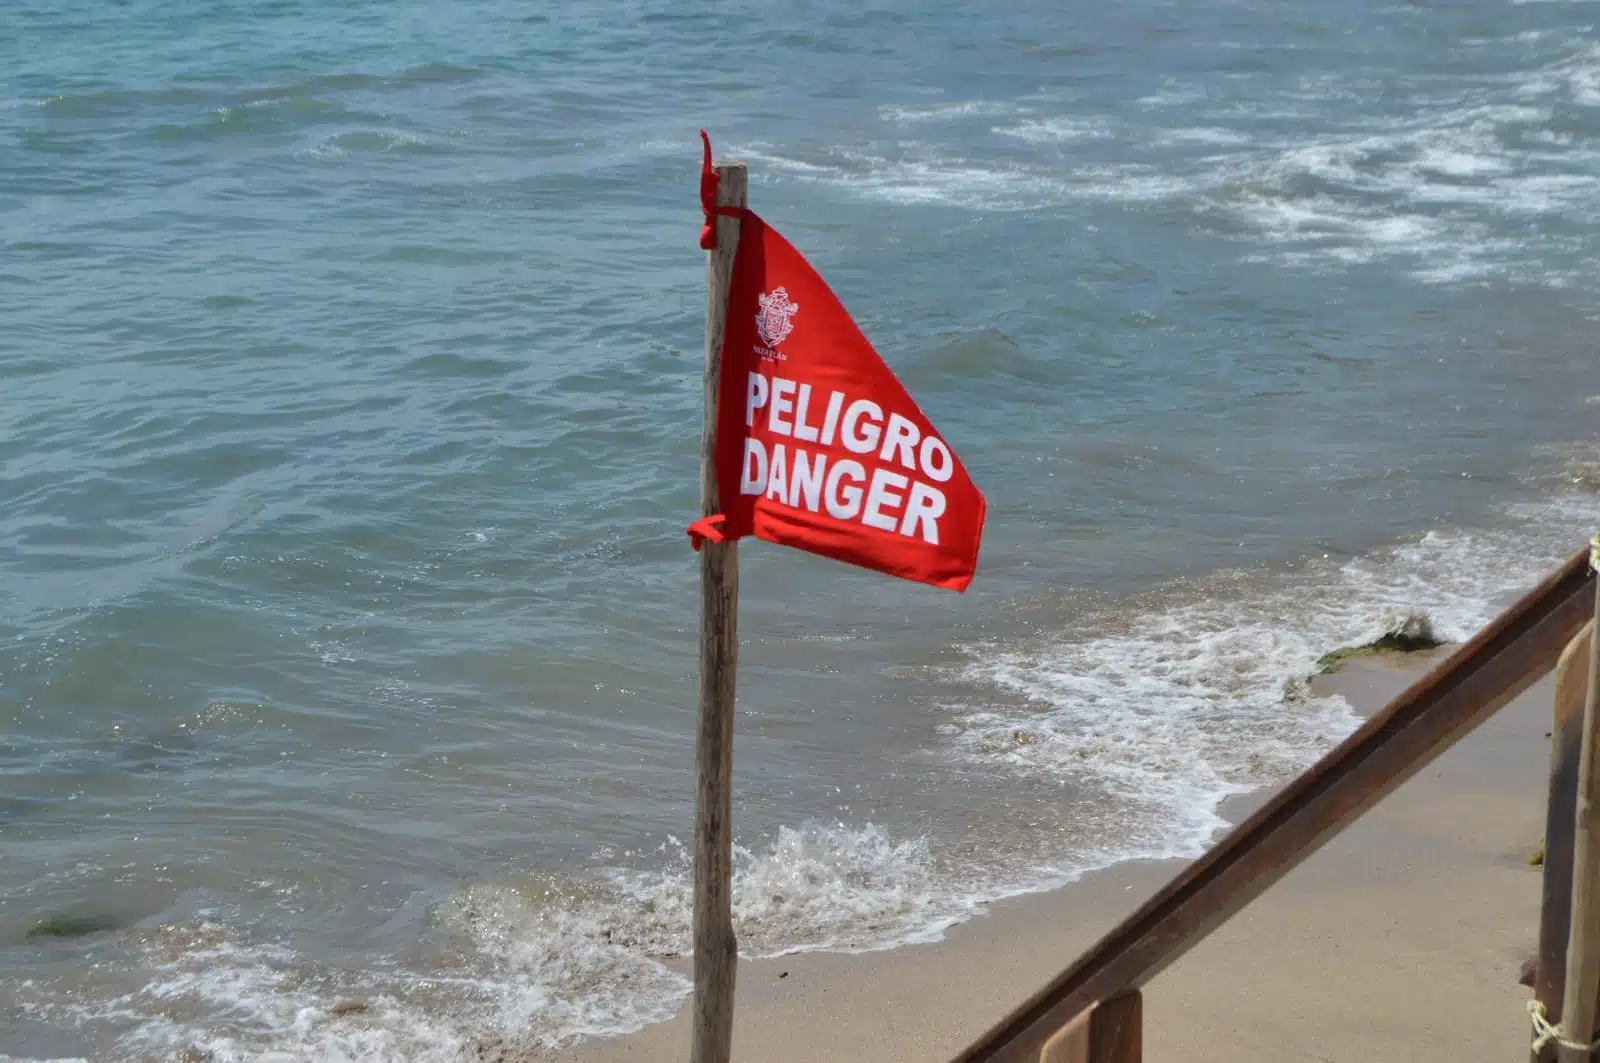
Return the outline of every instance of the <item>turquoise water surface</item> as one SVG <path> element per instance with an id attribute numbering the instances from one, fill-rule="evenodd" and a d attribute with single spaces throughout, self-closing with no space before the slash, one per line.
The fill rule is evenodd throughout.
<path id="1" fill-rule="evenodd" d="M 739 927 L 745 952 L 879 948 L 928 938 L 1001 896 L 1058 885 L 1122 859 L 1196 853 L 1218 828 L 1221 800 L 1296 772 L 1355 725 L 1344 703 L 1298 696 L 1317 655 L 1417 610 L 1454 638 L 1586 538 L 1600 517 L 1595 341 L 1600 224 L 1600 9 L 1584 2 L 1072 4 L 585 4 L 12 0 L 0 21 L 0 1059 L 445 1061 L 506 1038 L 538 1049 L 670 1016 L 687 990 L 674 957 L 688 948 L 697 567 L 682 528 L 696 514 L 704 274 L 696 196 L 699 127 L 750 165 L 752 204 L 818 266 L 969 468 L 991 505 L 978 580 L 960 597 L 756 544 L 745 550 L 738 747 Z"/>

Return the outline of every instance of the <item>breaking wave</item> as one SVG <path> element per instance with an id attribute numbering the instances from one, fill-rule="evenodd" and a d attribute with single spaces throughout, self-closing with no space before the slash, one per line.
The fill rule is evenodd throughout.
<path id="1" fill-rule="evenodd" d="M 740 150 L 781 180 L 837 186 L 844 194 L 904 205 L 986 212 L 1065 211 L 1089 202 L 1166 207 L 1250 245 L 1244 258 L 1316 270 L 1341 269 L 1382 260 L 1396 264 L 1422 283 L 1451 285 L 1497 277 L 1561 288 L 1581 284 L 1594 265 L 1586 253 L 1600 193 L 1600 47 L 1590 42 L 1519 34 L 1500 43 L 1526 57 L 1521 69 L 1467 80 L 1467 88 L 1440 97 L 1426 80 L 1406 91 L 1412 102 L 1404 114 L 1348 105 L 1371 88 L 1330 76 L 1308 76 L 1297 90 L 1265 104 L 1244 100 L 1210 103 L 1192 87 L 1170 86 L 1131 117 L 1097 113 L 1080 103 L 1064 114 L 1046 101 L 979 101 L 881 109 L 880 116 L 895 134 L 866 148 L 820 147 L 802 158 L 786 147 L 757 143 Z M 985 120 L 992 136 L 975 138 L 972 122 Z M 1527 239 L 1527 225 L 1545 223 L 1537 240 Z"/>
<path id="2" fill-rule="evenodd" d="M 1341 697 L 1316 695 L 1306 681 L 1328 648 L 1368 641 L 1408 614 L 1425 613 L 1444 638 L 1465 639 L 1579 543 L 1600 516 L 1600 498 L 1584 487 L 1594 448 L 1576 446 L 1557 477 L 1568 489 L 1549 503 L 1515 507 L 1503 529 L 1438 531 L 1346 564 L 1317 559 L 1287 574 L 1220 572 L 1094 609 L 1024 644 L 973 644 L 944 677 L 964 695 L 947 703 L 930 752 L 1053 788 L 1059 808 L 1039 810 L 1025 844 L 995 836 L 976 847 L 928 837 L 896 837 L 878 825 L 806 822 L 736 852 L 734 915 L 743 953 L 752 957 L 816 950 L 867 951 L 932 940 L 1000 898 L 1059 886 L 1127 859 L 1196 856 L 1224 826 L 1223 801 L 1294 775 L 1350 732 L 1359 721 Z M 638 868 L 615 867 L 572 880 L 533 875 L 470 884 L 434 905 L 426 948 L 386 966 L 344 965 L 256 935 L 219 913 L 182 924 L 118 932 L 74 975 L 11 987 L 12 1007 L 51 1026 L 114 1031 L 110 1050 L 129 1063 L 188 1057 L 259 1063 L 289 1058 L 331 1062 L 456 1063 L 500 1051 L 542 1051 L 582 1038 L 624 1033 L 673 1016 L 689 992 L 693 868 L 684 845 L 670 837 Z"/>

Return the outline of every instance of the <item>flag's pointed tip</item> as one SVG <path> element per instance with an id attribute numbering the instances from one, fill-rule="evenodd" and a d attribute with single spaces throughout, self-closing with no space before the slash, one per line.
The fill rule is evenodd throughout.
<path id="1" fill-rule="evenodd" d="M 700 194 L 702 209 L 705 219 L 700 235 L 699 246 L 706 251 L 715 250 L 717 246 L 715 226 L 712 216 L 717 212 L 716 201 L 718 184 L 720 179 L 713 166 L 712 150 L 708 135 L 702 127 L 700 134 L 703 144 L 703 158 L 700 179 Z"/>

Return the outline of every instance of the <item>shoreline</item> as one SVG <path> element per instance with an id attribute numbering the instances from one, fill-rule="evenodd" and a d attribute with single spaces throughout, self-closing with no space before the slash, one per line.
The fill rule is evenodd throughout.
<path id="1" fill-rule="evenodd" d="M 1297 869 L 1146 987 L 1146 1043 L 1152 1059 L 1246 1060 L 1391 1058 L 1425 1045 L 1474 1058 L 1506 1057 L 1527 1047 L 1518 967 L 1536 942 L 1540 875 L 1524 859 L 1542 838 L 1552 680 L 1547 676 Z M 1165 883 L 1187 859 L 1122 862 L 1057 888 L 994 902 L 932 942 L 867 953 L 810 952 L 741 962 L 733 1059 L 787 1063 L 859 1058 L 927 1061 L 950 1057 L 1026 998 Z M 530 1052 L 490 1047 L 481 1060 L 608 1063 L 681 1056 L 688 1046 L 688 999 L 673 1019 L 631 1033 Z M 1454 647 L 1401 655 L 1364 657 L 1311 681 L 1314 689 L 1342 694 L 1364 720 Z M 1267 788 L 1227 799 L 1221 814 L 1235 826 L 1276 792 Z M 1450 1018 L 1448 1029 L 1429 1028 L 1442 1015 Z"/>

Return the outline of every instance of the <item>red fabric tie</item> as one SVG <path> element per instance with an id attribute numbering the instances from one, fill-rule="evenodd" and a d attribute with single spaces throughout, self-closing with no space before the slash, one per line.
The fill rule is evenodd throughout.
<path id="1" fill-rule="evenodd" d="M 700 236 L 700 247 L 707 251 L 718 249 L 715 216 L 744 217 L 749 213 L 745 208 L 718 206 L 716 200 L 720 176 L 713 167 L 712 150 L 707 132 L 703 129 L 699 131 L 703 142 L 703 160 L 700 189 L 701 202 L 705 220 Z"/>
<path id="2" fill-rule="evenodd" d="M 744 217 L 747 212 L 744 208 L 717 206 L 716 199 L 720 176 L 714 169 L 708 133 L 702 129 L 700 133 L 703 144 L 703 159 L 700 190 L 701 202 L 705 220 L 700 236 L 700 247 L 708 252 L 717 248 L 715 216 Z M 694 550 L 698 552 L 706 542 L 720 543 L 726 540 L 719 528 L 726 519 L 724 515 L 718 514 L 700 519 L 689 526 L 687 532 Z"/>
<path id="3" fill-rule="evenodd" d="M 687 530 L 693 548 L 697 553 L 705 542 L 720 543 L 724 541 L 725 537 L 719 529 L 726 518 L 721 513 L 700 519 L 689 526 Z"/>

